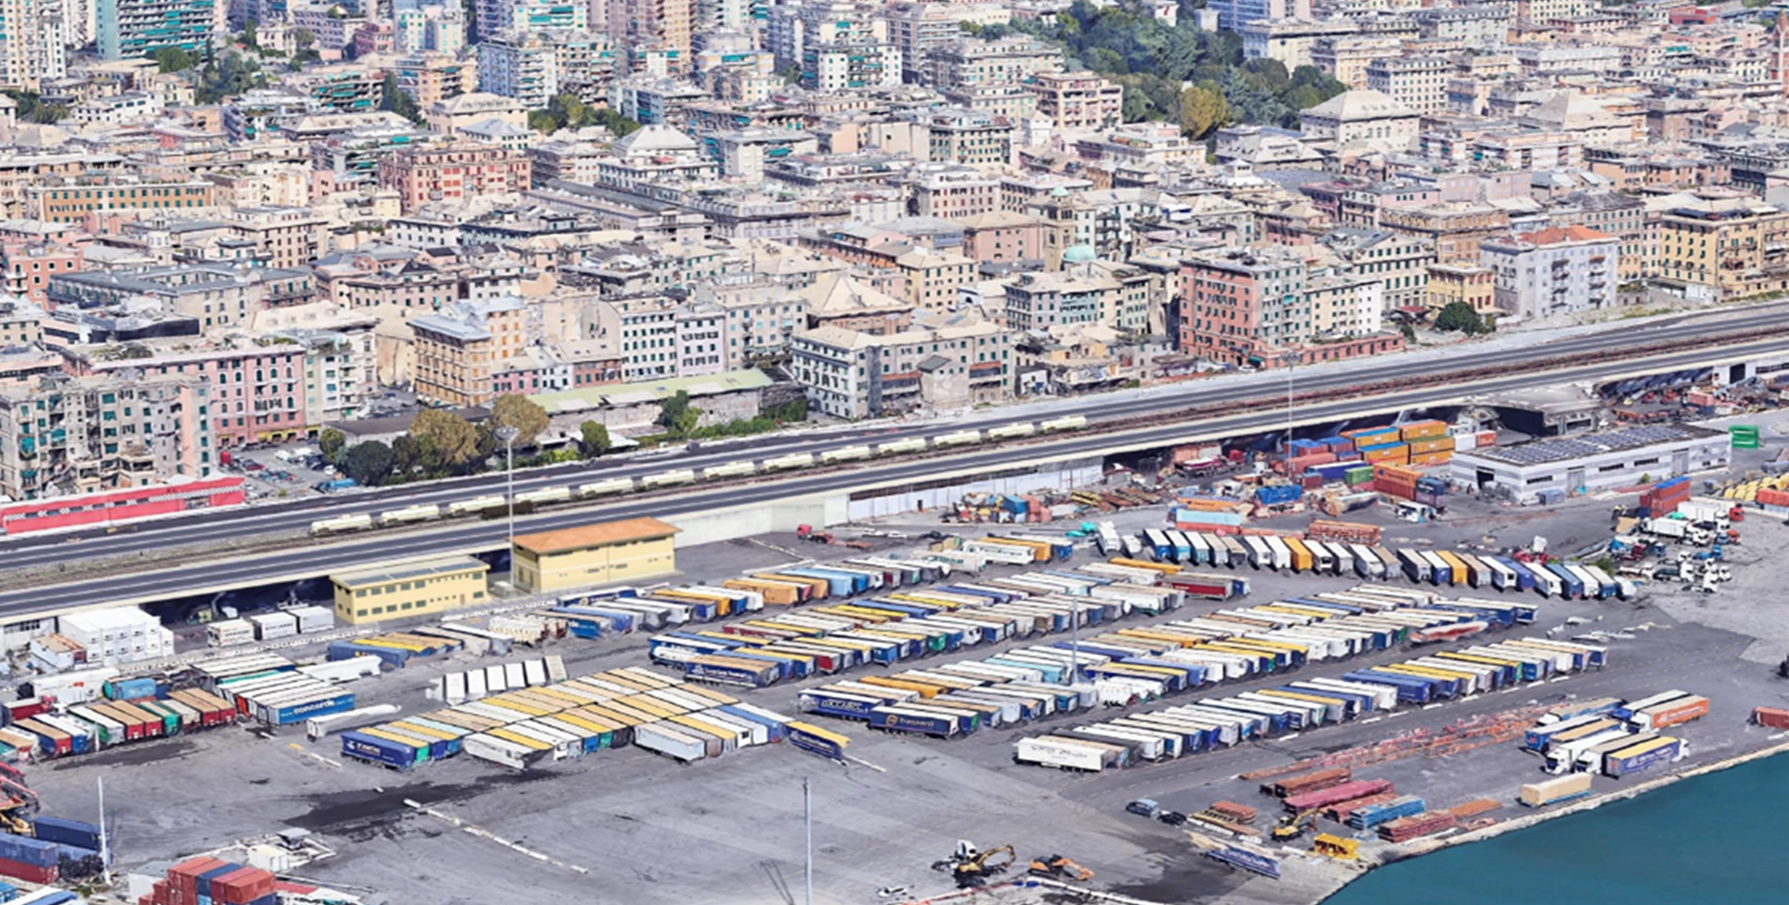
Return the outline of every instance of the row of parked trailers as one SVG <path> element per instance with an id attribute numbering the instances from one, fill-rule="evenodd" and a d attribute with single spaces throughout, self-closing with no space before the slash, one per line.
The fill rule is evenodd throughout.
<path id="1" fill-rule="evenodd" d="M 1664 737 L 1658 730 L 1695 721 L 1708 713 L 1709 701 L 1704 697 L 1675 689 L 1627 703 L 1615 698 L 1602 698 L 1584 702 L 1569 715 L 1549 720 L 1545 718 L 1525 733 L 1524 748 L 1542 756 L 1550 773 L 1603 772 L 1612 776 L 1623 775 L 1680 757 L 1684 751 L 1680 742 L 1667 754 L 1637 760 L 1634 755 L 1671 746 L 1647 745 Z"/>
<path id="2" fill-rule="evenodd" d="M 1124 554 L 1133 558 L 1146 555 L 1159 562 L 1240 567 L 1385 579 L 1401 574 L 1413 582 L 1503 591 L 1536 591 L 1544 596 L 1573 599 L 1631 597 L 1636 589 L 1631 581 L 1610 576 L 1598 567 L 1555 562 L 1545 563 L 1522 562 L 1513 558 L 1411 548 L 1390 549 L 1384 546 L 1269 535 L 1224 535 L 1172 529 L 1148 529 L 1139 537 L 1121 539 Z M 1101 546 L 1112 547 L 1109 538 Z"/>
<path id="3" fill-rule="evenodd" d="M 340 734 L 343 756 L 404 771 L 463 753 L 514 769 L 527 769 L 545 762 L 580 757 L 590 752 L 632 745 L 685 762 L 720 756 L 726 752 L 788 739 L 798 746 L 840 758 L 846 738 L 743 702 L 722 692 L 685 684 L 677 678 L 643 668 L 627 667 L 538 687 L 512 690 L 448 708 L 353 729 Z"/>
<path id="4" fill-rule="evenodd" d="M 1278 686 L 1222 697 L 1209 697 L 1151 712 L 1139 712 L 1015 742 L 1015 762 L 1096 772 L 1142 762 L 1164 760 L 1289 732 L 1302 732 L 1395 708 L 1400 703 L 1425 703 L 1485 692 L 1524 682 L 1537 682 L 1561 670 L 1576 670 L 1602 665 L 1607 652 L 1594 646 L 1543 639 L 1524 639 L 1436 654 L 1397 663 L 1361 669 L 1330 678 L 1290 679 Z"/>
<path id="5" fill-rule="evenodd" d="M 732 622 L 711 630 L 681 630 L 653 636 L 650 654 L 655 661 L 680 666 L 690 680 L 758 687 L 817 674 L 833 674 L 867 664 L 887 665 L 966 647 L 1108 624 L 1136 611 L 1157 615 L 1181 607 L 1188 593 L 1174 584 L 1161 584 L 1161 572 L 1095 563 L 1076 570 L 1031 571 L 1000 578 L 980 577 L 922 588 L 905 588 L 890 582 L 884 591 L 842 602 Z M 1227 592 L 1246 592 L 1246 582 L 1223 577 Z"/>
<path id="6" fill-rule="evenodd" d="M 123 744 L 234 724 L 238 716 L 237 708 L 228 700 L 200 689 L 166 691 L 162 698 L 133 700 L 96 700 L 69 706 L 60 713 L 43 712 L 0 728 L 0 753 L 12 760 L 39 759 L 87 753 Z"/>

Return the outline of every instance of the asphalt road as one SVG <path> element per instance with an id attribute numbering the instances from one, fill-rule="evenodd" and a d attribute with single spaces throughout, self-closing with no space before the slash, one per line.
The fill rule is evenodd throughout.
<path id="1" fill-rule="evenodd" d="M 502 548 L 507 526 L 498 520 L 474 522 L 417 534 L 357 537 L 322 546 L 221 563 L 207 563 L 0 593 L 0 618 L 54 609 L 161 595 L 172 598 L 228 586 L 250 586 L 265 578 L 302 574 L 311 576 L 448 550 Z M 1070 435 L 1020 448 L 969 449 L 946 460 L 897 461 L 834 472 L 805 474 L 754 484 L 698 487 L 678 495 L 650 498 L 622 498 L 611 504 L 517 518 L 517 530 L 536 531 L 579 525 L 593 520 L 649 515 L 665 518 L 701 511 L 883 483 L 925 478 L 947 469 L 994 468 L 1009 464 L 1017 457 L 1066 459 L 1103 453 L 1119 445 L 1115 435 Z M 242 514 L 223 521 L 109 536 L 104 545 L 90 541 L 7 553 L 6 562 L 13 566 L 62 562 L 74 573 L 80 559 L 175 543 L 198 544 L 253 532 L 301 528 L 323 513 L 313 510 Z M 1197 435 L 1233 436 L 1284 424 L 1284 413 L 1269 411 L 1208 420 L 1198 424 L 1170 424 L 1123 434 L 1126 445 L 1169 445 Z M 1376 397 L 1375 404 L 1415 407 L 1468 394 L 1504 391 L 1533 385 L 1533 375 L 1518 375 Z M 1575 367 L 1549 373 L 1549 381 L 1574 382 L 1631 369 L 1632 361 Z M 1359 399 L 1305 406 L 1298 414 L 1311 419 L 1340 420 L 1361 411 Z M 1712 355 L 1706 349 L 1657 357 L 1650 361 L 1662 372 L 1698 366 Z M 460 489 L 419 492 L 403 502 L 445 502 L 469 495 Z M 1725 354 L 1781 352 L 1782 340 L 1727 346 Z M 662 462 L 635 467 L 650 473 L 668 467 Z M 605 476 L 623 472 L 605 469 L 584 474 Z M 695 464 L 702 457 L 693 455 L 678 464 Z"/>
<path id="2" fill-rule="evenodd" d="M 4 566 L 18 568 L 79 561 L 220 539 L 303 530 L 319 519 L 432 503 L 442 505 L 504 490 L 505 475 L 496 474 L 306 499 L 291 503 L 258 504 L 252 508 L 209 511 L 75 532 L 0 539 Z M 989 428 L 1023 419 L 997 409 L 949 422 L 785 434 L 778 437 L 705 443 L 695 452 L 625 458 L 518 472 L 513 485 L 518 492 L 614 477 L 638 477 L 677 468 L 700 468 L 805 451 L 818 452 L 862 443 L 926 437 L 963 427 Z M 1650 345 L 1675 337 L 1686 339 L 1714 334 L 1743 337 L 1751 330 L 1789 323 L 1789 305 L 1738 312 L 1713 312 L 1660 319 L 1632 327 L 1530 346 L 1477 352 L 1463 351 L 1446 359 L 1448 367 L 1460 370 L 1521 364 L 1626 345 Z M 1190 405 L 1245 401 L 1279 393 L 1285 382 L 1278 373 L 1262 373 L 1256 379 L 1217 385 L 1196 381 L 1164 387 L 1146 395 L 1125 397 L 1108 394 L 1064 399 L 1051 406 L 1048 416 L 1080 414 L 1095 421 L 1174 411 Z M 1299 371 L 1296 382 L 1301 392 L 1341 388 L 1394 379 L 1424 364 L 1390 355 L 1378 366 L 1341 369 L 1318 366 Z M 1519 381 L 1481 381 L 1429 392 L 1424 399 L 1529 386 L 1535 378 Z M 1699 364 L 1708 352 L 1687 356 L 1664 356 L 1658 365 L 1662 370 Z M 695 505 L 660 504 L 652 508 L 661 513 L 686 512 L 713 504 L 714 495 L 701 495 L 706 502 Z M 1584 377 L 1613 373 L 1631 361 L 1602 366 Z M 1259 428 L 1272 422 L 1256 418 L 1237 428 Z M 921 463 L 919 473 L 938 468 L 935 463 Z M 1078 453 L 1094 450 L 1097 444 L 1079 444 Z M 1582 378 L 1549 375 L 1548 382 Z M 1782 351 L 1767 344 L 1760 351 Z"/>

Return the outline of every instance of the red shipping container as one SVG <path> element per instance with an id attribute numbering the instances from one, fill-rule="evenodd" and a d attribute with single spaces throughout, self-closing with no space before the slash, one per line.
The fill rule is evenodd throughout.
<path id="1" fill-rule="evenodd" d="M 170 867 L 167 875 L 175 892 L 180 893 L 180 897 L 190 903 L 197 900 L 197 881 L 199 877 L 229 863 L 217 858 L 205 856 L 198 856 Z"/>
<path id="2" fill-rule="evenodd" d="M 212 899 L 215 905 L 249 905 L 258 899 L 273 894 L 275 878 L 270 872 L 261 869 L 245 867 L 240 870 L 212 880 Z"/>
<path id="3" fill-rule="evenodd" d="M 16 878 L 43 885 L 52 884 L 58 880 L 59 872 L 57 865 L 39 866 L 0 857 L 0 876 Z"/>
<path id="4" fill-rule="evenodd" d="M 1789 506 L 1789 491 L 1785 491 L 1770 489 L 1759 489 L 1756 494 L 1755 500 L 1762 505 L 1781 506 Z"/>
<path id="5" fill-rule="evenodd" d="M 1754 709 L 1752 716 L 1752 722 L 1760 726 L 1777 729 L 1789 729 L 1789 710 L 1778 708 L 1760 706 Z"/>

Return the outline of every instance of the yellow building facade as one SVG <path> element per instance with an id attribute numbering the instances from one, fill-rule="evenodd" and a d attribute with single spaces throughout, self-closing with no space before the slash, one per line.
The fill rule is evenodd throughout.
<path id="1" fill-rule="evenodd" d="M 472 557 L 459 556 L 331 575 L 337 618 L 350 624 L 361 624 L 395 618 L 430 615 L 487 602 L 487 564 Z"/>
<path id="2" fill-rule="evenodd" d="M 1766 206 L 1734 205 L 1710 211 L 1682 209 L 1667 213 L 1660 219 L 1657 235 L 1655 276 L 1667 282 L 1711 286 L 1723 300 L 1770 292 L 1789 291 L 1789 213 Z"/>
<path id="3" fill-rule="evenodd" d="M 1479 265 L 1470 263 L 1440 264 L 1428 264 L 1425 292 L 1426 305 L 1437 312 L 1455 301 L 1467 302 L 1479 314 L 1494 313 L 1495 275 L 1493 271 Z"/>
<path id="4" fill-rule="evenodd" d="M 676 570 L 674 538 L 680 529 L 656 519 L 644 517 L 516 536 L 512 548 L 512 583 L 530 594 L 618 582 L 628 582 L 671 573 Z"/>

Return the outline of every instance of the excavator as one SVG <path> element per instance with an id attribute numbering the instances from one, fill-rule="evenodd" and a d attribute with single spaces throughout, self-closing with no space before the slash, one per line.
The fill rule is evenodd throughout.
<path id="1" fill-rule="evenodd" d="M 24 784 L 24 774 L 14 766 L 0 763 L 0 828 L 15 835 L 33 835 L 32 824 L 27 818 L 40 810 L 38 795 Z"/>
<path id="2" fill-rule="evenodd" d="M 1276 841 L 1284 841 L 1299 838 L 1309 829 L 1314 829 L 1316 825 L 1316 820 L 1320 813 L 1320 809 L 1312 809 L 1281 818 L 1271 832 L 1272 839 Z"/>
<path id="3" fill-rule="evenodd" d="M 969 840 L 959 840 L 951 858 L 935 862 L 931 865 L 934 870 L 951 872 L 959 888 L 968 888 L 982 885 L 990 878 L 1006 871 L 1016 860 L 1016 854 L 1012 845 L 1006 845 L 980 852 Z"/>
<path id="4" fill-rule="evenodd" d="M 1068 857 L 1057 854 L 1041 856 L 1032 859 L 1029 869 L 1030 875 L 1083 882 L 1090 881 L 1094 876 L 1094 872 L 1084 867 Z"/>

